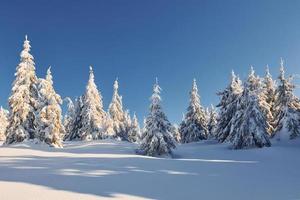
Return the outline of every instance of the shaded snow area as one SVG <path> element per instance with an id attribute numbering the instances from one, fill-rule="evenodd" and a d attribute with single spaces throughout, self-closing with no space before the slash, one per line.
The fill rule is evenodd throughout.
<path id="1" fill-rule="evenodd" d="M 28 144 L 21 144 L 11 147 L 0 147 L 0 199 L 6 200 L 15 199 L 29 200 L 78 199 L 187 199 L 203 199 L 258 200 L 293 200 L 300 199 L 300 139 L 277 144 L 275 140 L 271 148 L 241 150 L 229 150 L 226 145 L 216 144 L 210 141 L 181 145 L 174 151 L 176 158 L 155 158 L 135 155 L 134 150 L 136 146 L 129 143 L 109 140 L 88 142 L 73 142 L 65 143 L 63 149 L 56 149 L 43 146 Z"/>

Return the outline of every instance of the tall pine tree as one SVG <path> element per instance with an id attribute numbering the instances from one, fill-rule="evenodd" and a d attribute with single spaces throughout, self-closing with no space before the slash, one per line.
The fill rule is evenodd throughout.
<path id="1" fill-rule="evenodd" d="M 23 49 L 20 55 L 21 58 L 20 63 L 17 67 L 15 75 L 15 80 L 13 84 L 12 91 L 11 95 L 9 99 L 9 107 L 10 113 L 9 120 L 9 124 L 6 131 L 7 138 L 6 139 L 5 144 L 10 144 L 25 141 L 23 140 L 31 139 L 35 138 L 35 131 L 36 127 L 35 122 L 35 113 L 37 109 L 37 90 L 36 86 L 37 82 L 37 78 L 35 72 L 35 65 L 33 56 L 30 53 L 30 43 L 26 35 L 23 47 Z"/>
<path id="2" fill-rule="evenodd" d="M 110 123 L 111 129 L 112 131 L 113 129 L 113 133 L 110 133 L 110 137 L 111 136 L 118 138 L 122 140 L 127 140 L 128 138 L 128 115 L 126 118 L 126 113 L 123 109 L 122 96 L 119 95 L 118 90 L 119 86 L 118 79 L 116 79 L 114 83 L 113 89 L 114 89 L 112 100 L 109 106 L 109 112 L 108 110 L 111 120 L 111 125 Z"/>
<path id="3" fill-rule="evenodd" d="M 266 97 L 266 102 L 270 105 L 270 109 L 273 114 L 274 109 L 275 97 L 276 85 L 276 81 L 273 80 L 269 70 L 269 66 L 266 67 L 266 72 L 265 76 L 263 80 L 263 85 L 264 93 Z"/>
<path id="4" fill-rule="evenodd" d="M 46 79 L 40 79 L 38 85 L 38 106 L 36 122 L 37 128 L 36 133 L 37 131 L 36 137 L 38 140 L 44 142 L 49 145 L 55 147 L 62 147 L 62 138 L 64 134 L 64 127 L 62 123 L 62 111 L 60 105 L 62 104 L 62 100 L 60 96 L 56 93 L 53 87 L 53 83 L 52 76 L 50 68 L 47 71 Z"/>
<path id="5" fill-rule="evenodd" d="M 190 104 L 185 115 L 184 119 L 180 125 L 180 129 L 179 129 L 181 141 L 183 143 L 198 142 L 196 141 L 207 139 L 208 135 L 206 116 L 205 110 L 203 108 L 200 103 L 200 98 L 198 94 L 197 84 L 195 79 L 193 83 L 192 89 L 190 93 Z"/>
<path id="6" fill-rule="evenodd" d="M 284 64 L 282 59 L 281 59 L 279 80 L 279 84 L 276 93 L 274 107 L 275 112 L 274 123 L 276 128 L 275 133 L 277 139 L 282 140 L 293 139 L 300 135 L 300 105 L 299 98 L 295 96 L 293 92 L 296 86 L 292 82 L 292 77 L 287 78 L 285 77 Z"/>
<path id="7" fill-rule="evenodd" d="M 218 93 L 221 99 L 219 104 L 216 106 L 219 107 L 219 114 L 217 119 L 217 123 L 215 133 L 218 140 L 220 142 L 228 141 L 228 137 L 230 133 L 232 124 L 233 123 L 232 119 L 235 114 L 237 110 L 238 102 L 238 100 L 241 95 L 243 91 L 242 83 L 240 79 L 235 75 L 233 71 L 232 70 L 231 81 L 230 83 L 224 91 Z"/>
<path id="8" fill-rule="evenodd" d="M 217 119 L 218 116 L 215 108 L 212 104 L 211 107 L 210 107 L 208 115 L 209 115 L 208 120 L 207 128 L 208 130 L 208 138 L 213 139 L 211 138 L 216 138 L 215 129 L 216 131 Z"/>
<path id="9" fill-rule="evenodd" d="M 173 137 L 173 128 L 162 109 L 160 93 L 161 89 L 156 81 L 153 88 L 153 93 L 151 99 L 150 112 L 146 120 L 143 134 L 142 135 L 142 140 L 138 152 L 139 153 L 150 156 L 159 156 L 167 154 L 168 155 L 172 154 L 172 149 L 176 147 L 175 145 L 175 141 Z"/>

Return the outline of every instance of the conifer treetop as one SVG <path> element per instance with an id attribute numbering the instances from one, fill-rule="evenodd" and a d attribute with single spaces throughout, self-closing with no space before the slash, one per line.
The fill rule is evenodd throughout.
<path id="1" fill-rule="evenodd" d="M 280 73 L 279 78 L 280 80 L 284 80 L 285 78 L 284 62 L 283 58 L 282 57 L 280 60 Z"/>

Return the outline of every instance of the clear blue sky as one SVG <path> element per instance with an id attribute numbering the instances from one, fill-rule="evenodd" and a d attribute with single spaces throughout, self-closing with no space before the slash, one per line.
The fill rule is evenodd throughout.
<path id="1" fill-rule="evenodd" d="M 104 98 L 105 110 L 111 100 L 113 80 L 119 76 L 120 86 L 120 92 L 123 96 L 124 106 L 132 111 L 136 111 L 141 122 L 143 116 L 147 114 L 152 85 L 157 77 L 163 90 L 162 94 L 164 109 L 173 123 L 179 121 L 188 104 L 188 93 L 191 87 L 192 79 L 196 77 L 203 105 L 207 106 L 211 103 L 215 104 L 219 101 L 215 93 L 225 87 L 232 69 L 243 78 L 247 75 L 250 64 L 254 66 L 257 72 L 262 76 L 266 64 L 270 65 L 273 76 L 277 76 L 279 58 L 283 57 L 286 61 L 287 73 L 300 73 L 300 1 L 295 0 L 283 1 L 271 0 L 267 1 L 259 0 L 209 0 L 205 1 L 197 0 L 150 0 L 106 0 L 47 0 L 0 0 L 0 104 L 7 108 L 7 101 L 25 34 L 28 34 L 36 64 L 37 74 L 40 77 L 44 76 L 49 65 L 51 65 L 54 78 L 55 88 L 62 97 L 68 96 L 72 97 L 79 96 L 84 92 L 88 77 L 89 65 L 94 67 L 96 82 Z"/>

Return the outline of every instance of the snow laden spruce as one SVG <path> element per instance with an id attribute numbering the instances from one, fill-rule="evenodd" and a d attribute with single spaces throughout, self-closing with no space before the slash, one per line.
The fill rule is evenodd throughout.
<path id="1" fill-rule="evenodd" d="M 38 103 L 37 102 L 38 97 L 37 84 L 37 78 L 35 72 L 35 68 L 34 57 L 30 53 L 30 43 L 26 35 L 23 47 L 23 49 L 20 55 L 21 61 L 17 68 L 15 75 L 15 80 L 12 87 L 12 91 L 11 95 L 9 99 L 9 108 L 10 112 L 9 121 L 6 134 L 7 136 L 5 144 L 10 144 L 23 141 L 29 139 L 34 139 L 35 137 L 36 124 L 35 123 L 35 114 L 37 110 Z"/>
<path id="2" fill-rule="evenodd" d="M 207 125 L 208 135 L 208 139 L 215 139 L 216 137 L 215 131 L 216 129 L 218 114 L 214 106 L 212 104 L 211 106 L 208 110 L 207 119 Z"/>
<path id="3" fill-rule="evenodd" d="M 172 150 L 176 147 L 172 132 L 173 128 L 162 109 L 160 93 L 161 89 L 156 81 L 153 87 L 153 93 L 151 97 L 150 113 L 146 119 L 144 131 L 142 134 L 142 140 L 139 148 L 136 153 L 151 156 L 172 155 Z"/>
<path id="4" fill-rule="evenodd" d="M 276 91 L 274 107 L 275 112 L 274 113 L 275 117 L 274 118 L 274 123 L 276 127 L 275 131 L 275 135 L 278 140 L 282 140 L 293 139 L 300 135 L 300 105 L 299 98 L 292 93 L 296 86 L 292 82 L 293 77 L 285 78 L 284 64 L 282 59 L 281 63 L 279 79 L 279 84 Z"/>
<path id="5" fill-rule="evenodd" d="M 220 97 L 220 103 L 216 106 L 219 107 L 219 115 L 217 121 L 216 129 L 215 132 L 217 139 L 219 142 L 223 142 L 228 141 L 228 139 L 233 121 L 232 119 L 235 114 L 237 110 L 237 102 L 243 90 L 241 80 L 238 78 L 232 70 L 231 78 L 231 82 L 230 83 L 224 91 L 217 93 Z"/>
<path id="6" fill-rule="evenodd" d="M 128 134 L 131 121 L 129 114 L 129 111 L 124 111 L 123 109 L 122 96 L 119 95 L 118 90 L 119 86 L 118 79 L 114 81 L 113 89 L 113 93 L 112 100 L 109 106 L 108 112 L 111 119 L 111 121 L 110 125 L 112 130 L 111 135 L 113 137 L 123 140 L 128 140 Z"/>
<path id="7" fill-rule="evenodd" d="M 190 104 L 189 106 L 182 122 L 179 129 L 180 135 L 180 141 L 183 143 L 195 142 L 201 140 L 207 139 L 208 135 L 206 116 L 205 111 L 201 105 L 200 102 L 200 96 L 198 95 L 198 91 L 196 81 L 194 79 L 192 89 L 190 93 Z"/>
<path id="8" fill-rule="evenodd" d="M 128 141 L 135 143 L 139 141 L 140 137 L 140 130 L 141 132 L 139 124 L 138 119 L 135 113 L 134 113 L 130 127 L 128 134 Z"/>
<path id="9" fill-rule="evenodd" d="M 62 111 L 60 105 L 62 104 L 62 100 L 60 96 L 56 93 L 53 87 L 52 75 L 50 68 L 47 71 L 46 79 L 39 79 L 37 87 L 39 92 L 38 93 L 38 101 L 36 121 L 36 140 L 44 142 L 51 146 L 58 147 L 62 147 L 62 140 L 65 130 L 62 121 Z"/>
<path id="10" fill-rule="evenodd" d="M 266 73 L 264 78 L 263 81 L 263 89 L 264 101 L 269 105 L 267 109 L 265 114 L 267 120 L 270 125 L 269 129 L 268 130 L 269 134 L 272 134 L 274 131 L 274 126 L 275 128 L 274 121 L 274 112 L 275 108 L 274 107 L 275 99 L 276 85 L 276 81 L 273 80 L 269 70 L 269 66 L 267 65 L 266 69 Z"/>

